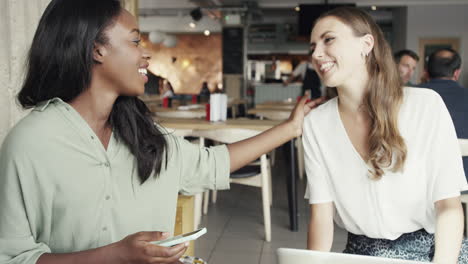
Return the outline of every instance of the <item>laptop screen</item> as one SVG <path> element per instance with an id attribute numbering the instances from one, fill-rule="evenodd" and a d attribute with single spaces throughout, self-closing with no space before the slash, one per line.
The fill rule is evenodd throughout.
<path id="1" fill-rule="evenodd" d="M 427 263 L 425 262 L 420 262 L 396 259 L 366 256 L 349 254 L 330 252 L 323 252 L 308 250 L 298 249 L 284 248 L 280 248 L 277 250 L 278 260 L 278 264 L 348 264 L 415 264 Z"/>

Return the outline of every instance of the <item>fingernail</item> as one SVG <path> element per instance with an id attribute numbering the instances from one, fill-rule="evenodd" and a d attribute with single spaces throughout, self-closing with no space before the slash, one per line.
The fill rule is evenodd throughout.
<path id="1" fill-rule="evenodd" d="M 189 246 L 189 242 L 185 242 L 185 247 L 188 247 Z"/>
<path id="2" fill-rule="evenodd" d="M 162 235 L 164 237 L 169 236 L 169 232 L 163 232 Z"/>

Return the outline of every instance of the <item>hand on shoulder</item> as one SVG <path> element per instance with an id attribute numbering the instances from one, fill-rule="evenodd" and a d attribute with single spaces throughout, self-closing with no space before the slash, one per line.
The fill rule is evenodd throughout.
<path id="1" fill-rule="evenodd" d="M 302 135 L 303 122 L 305 117 L 310 111 L 326 101 L 326 97 L 322 97 L 312 100 L 308 99 L 309 97 L 309 92 L 307 92 L 296 105 L 292 111 L 290 116 L 287 122 L 289 123 L 294 130 L 294 134 L 296 137 Z"/>

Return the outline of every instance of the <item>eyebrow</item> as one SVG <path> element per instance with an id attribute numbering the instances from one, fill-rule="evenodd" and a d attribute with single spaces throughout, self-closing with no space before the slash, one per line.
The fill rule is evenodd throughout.
<path id="1" fill-rule="evenodd" d="M 129 32 L 131 33 L 135 32 L 139 34 L 140 34 L 140 30 L 136 28 L 133 29 Z"/>
<path id="2" fill-rule="evenodd" d="M 324 36 L 329 33 L 332 33 L 332 31 L 328 30 L 330 31 L 327 31 L 323 33 L 320 35 L 320 39 L 323 39 Z M 310 45 L 311 47 L 315 45 L 315 42 L 311 42 Z"/>

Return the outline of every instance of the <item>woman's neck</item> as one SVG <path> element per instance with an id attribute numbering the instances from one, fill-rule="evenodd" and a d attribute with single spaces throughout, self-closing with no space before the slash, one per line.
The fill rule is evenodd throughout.
<path id="1" fill-rule="evenodd" d="M 356 76 L 343 85 L 337 87 L 338 93 L 338 103 L 340 111 L 348 113 L 357 113 L 362 112 L 365 98 L 368 91 L 367 85 L 369 80 L 370 79 L 366 71 L 362 76 Z"/>
<path id="2" fill-rule="evenodd" d="M 69 103 L 83 118 L 88 124 L 93 131 L 99 136 L 108 134 L 111 129 L 109 125 L 109 117 L 116 99 L 117 99 L 118 95 L 109 91 L 106 91 L 106 89 L 102 89 L 103 86 L 96 85 L 92 80 L 90 87 L 84 91 Z"/>

